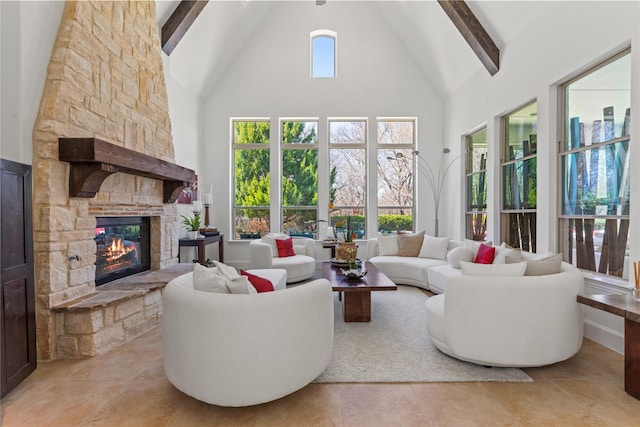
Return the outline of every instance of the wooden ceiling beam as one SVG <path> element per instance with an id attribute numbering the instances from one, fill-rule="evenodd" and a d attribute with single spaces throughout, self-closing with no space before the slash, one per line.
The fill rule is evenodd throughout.
<path id="1" fill-rule="evenodd" d="M 173 51 L 208 2 L 208 0 L 198 0 L 196 1 L 182 0 L 162 28 L 162 49 L 168 56 Z"/>
<path id="2" fill-rule="evenodd" d="M 437 0 L 440 5 L 483 64 L 492 76 L 496 74 L 499 70 L 500 51 L 482 25 L 470 9 L 464 0 Z"/>

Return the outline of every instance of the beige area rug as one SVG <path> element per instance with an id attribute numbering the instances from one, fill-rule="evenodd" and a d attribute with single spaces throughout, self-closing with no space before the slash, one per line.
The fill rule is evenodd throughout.
<path id="1" fill-rule="evenodd" d="M 419 289 L 408 286 L 399 286 L 397 291 L 372 292 L 372 319 L 370 323 L 344 323 L 342 316 L 342 304 L 334 294 L 335 332 L 333 357 L 328 367 L 314 382 L 318 383 L 365 382 L 457 382 L 480 381 L 509 382 L 527 382 L 533 380 L 521 370 L 516 368 L 489 368 L 461 361 L 441 353 L 432 342 L 427 332 L 425 302 L 428 296 Z"/>

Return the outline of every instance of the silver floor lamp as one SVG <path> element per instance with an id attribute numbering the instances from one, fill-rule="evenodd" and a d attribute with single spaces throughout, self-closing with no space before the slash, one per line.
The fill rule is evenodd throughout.
<path id="1" fill-rule="evenodd" d="M 434 202 L 435 220 L 434 236 L 439 236 L 439 208 L 442 192 L 447 175 L 452 165 L 463 153 L 460 154 L 447 163 L 447 156 L 450 152 L 450 148 L 442 148 L 441 157 L 437 168 L 435 171 L 426 160 L 420 155 L 419 151 L 416 150 L 412 152 L 417 171 L 424 177 L 431 188 Z"/>

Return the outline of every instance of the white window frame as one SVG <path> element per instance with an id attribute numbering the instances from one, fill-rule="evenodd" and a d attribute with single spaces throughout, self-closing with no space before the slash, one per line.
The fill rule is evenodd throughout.
<path id="1" fill-rule="evenodd" d="M 417 143 L 418 125 L 417 117 L 377 117 L 375 122 L 376 134 L 375 154 L 377 159 L 378 153 L 382 150 L 410 150 L 414 153 L 417 153 Z M 398 144 L 388 143 L 380 143 L 377 135 L 378 125 L 381 122 L 410 122 L 413 126 L 413 140 L 409 143 L 402 143 Z M 417 223 L 417 219 L 416 210 L 417 202 L 416 198 L 417 194 L 416 188 L 418 187 L 418 162 L 416 162 L 416 155 L 412 155 L 412 162 L 413 184 L 412 193 L 413 205 L 411 206 L 412 216 L 412 231 L 416 231 Z M 378 232 L 380 231 L 379 222 L 379 213 L 380 207 L 378 203 L 377 191 L 376 193 L 376 202 L 375 225 Z M 399 209 L 404 208 L 407 206 L 386 206 L 387 209 Z M 377 169 L 376 172 L 376 183 L 378 186 L 377 177 Z"/>
<path id="2" fill-rule="evenodd" d="M 310 55 L 310 77 L 313 79 L 330 79 L 338 77 L 338 66 L 337 62 L 338 54 L 338 34 L 336 31 L 325 29 L 321 29 L 310 32 L 310 45 L 309 49 Z M 328 37 L 333 39 L 334 43 L 334 47 L 333 70 L 333 76 L 314 76 L 314 69 L 313 65 L 314 55 L 313 45 L 314 39 L 320 37 Z"/>

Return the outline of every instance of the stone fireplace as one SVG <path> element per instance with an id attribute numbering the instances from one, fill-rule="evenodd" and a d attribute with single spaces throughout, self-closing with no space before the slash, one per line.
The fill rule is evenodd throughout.
<path id="1" fill-rule="evenodd" d="M 38 354 L 40 360 L 91 356 L 101 353 L 156 326 L 160 322 L 161 304 L 160 290 L 101 291 L 95 285 L 98 217 L 147 217 L 150 231 L 148 265 L 151 270 L 161 270 L 177 263 L 178 241 L 177 205 L 166 202 L 164 180 L 123 172 L 116 168 L 103 178 L 94 197 L 70 197 L 70 175 L 74 165 L 59 158 L 59 138 L 96 138 L 168 164 L 175 162 L 155 7 L 154 1 L 82 1 L 67 2 L 49 63 L 47 77 L 33 135 L 33 165 L 34 175 L 33 208 Z"/>

